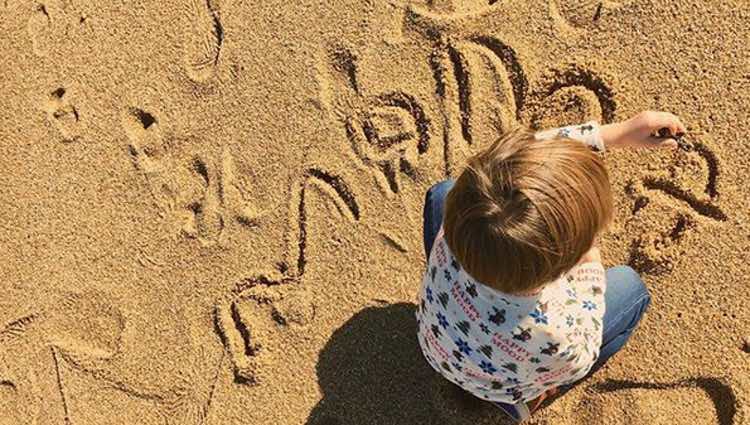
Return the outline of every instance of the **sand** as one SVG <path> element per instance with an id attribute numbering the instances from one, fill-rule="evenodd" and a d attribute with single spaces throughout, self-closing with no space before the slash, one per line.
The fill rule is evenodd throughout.
<path id="1" fill-rule="evenodd" d="M 421 237 L 421 208 L 425 189 L 447 176 L 455 176 L 465 157 L 517 123 L 539 128 L 594 119 L 604 122 L 625 119 L 644 109 L 672 110 L 687 123 L 692 150 L 673 152 L 620 151 L 606 153 L 616 195 L 617 219 L 601 242 L 606 265 L 628 263 L 642 272 L 653 297 L 652 307 L 626 349 L 595 376 L 539 411 L 532 424 L 750 424 L 750 356 L 742 347 L 750 331 L 750 219 L 748 190 L 750 115 L 750 4 L 746 1 L 583 0 L 265 1 L 214 0 L 154 1 L 3 0 L 0 4 L 3 54 L 0 83 L 1 248 L 3 277 L 0 291 L 0 424 L 322 424 L 507 423 L 496 409 L 460 393 L 435 375 L 422 359 L 415 339 L 414 298 L 424 261 Z"/>

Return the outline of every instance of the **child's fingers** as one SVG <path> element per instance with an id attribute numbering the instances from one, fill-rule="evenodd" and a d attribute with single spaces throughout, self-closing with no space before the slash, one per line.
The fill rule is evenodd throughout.
<path id="1" fill-rule="evenodd" d="M 675 148 L 679 147 L 678 141 L 666 134 L 662 135 L 662 131 L 660 131 L 658 135 L 652 135 L 646 146 L 654 148 Z M 665 131 L 668 127 L 662 127 Z"/>
<path id="2" fill-rule="evenodd" d="M 671 113 L 667 112 L 659 112 L 657 119 L 659 127 L 666 127 L 670 129 L 672 136 L 680 133 L 685 133 L 686 129 L 684 125 L 677 116 Z"/>
<path id="3" fill-rule="evenodd" d="M 674 139 L 670 138 L 670 139 L 663 140 L 662 142 L 658 144 L 659 147 L 664 148 L 677 149 L 679 146 L 678 142 Z"/>

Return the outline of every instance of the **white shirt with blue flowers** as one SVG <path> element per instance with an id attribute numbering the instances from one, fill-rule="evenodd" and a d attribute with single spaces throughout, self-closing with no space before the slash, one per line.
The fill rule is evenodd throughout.
<path id="1" fill-rule="evenodd" d="M 598 357 L 602 338 L 602 321 L 604 314 L 605 271 L 602 264 L 592 262 L 579 265 L 544 287 L 541 292 L 533 296 L 515 296 L 497 291 L 475 280 L 465 272 L 453 256 L 444 240 L 442 227 L 434 242 L 418 298 L 417 318 L 419 344 L 428 363 L 443 376 L 478 397 L 490 401 L 512 404 L 533 399 L 549 389 L 580 380 L 591 368 Z M 537 138 L 560 136 L 560 131 L 603 151 L 596 122 L 581 125 L 593 130 L 581 134 L 579 125 L 537 134 Z"/>

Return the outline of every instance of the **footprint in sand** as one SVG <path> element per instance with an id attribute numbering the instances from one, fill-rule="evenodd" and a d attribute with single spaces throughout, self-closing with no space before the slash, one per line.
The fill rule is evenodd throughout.
<path id="1" fill-rule="evenodd" d="M 34 53 L 39 56 L 46 56 L 54 39 L 52 32 L 52 27 L 53 23 L 48 6 L 44 3 L 35 3 L 27 25 L 27 32 L 32 42 L 32 48 Z"/>
<path id="2" fill-rule="evenodd" d="M 81 136 L 82 132 L 81 119 L 80 114 L 72 99 L 71 93 L 65 87 L 59 87 L 50 93 L 43 106 L 44 110 L 47 114 L 48 121 L 59 131 L 63 138 L 63 142 L 72 142 L 78 140 Z"/>
<path id="3" fill-rule="evenodd" d="M 180 138 L 165 134 L 156 115 L 139 108 L 129 108 L 123 115 L 122 124 L 129 141 L 129 152 L 135 166 L 145 178 L 152 197 L 162 216 L 168 216 L 186 237 L 198 239 L 204 246 L 222 242 L 225 230 L 231 219 L 246 227 L 258 226 L 258 214 L 251 204 L 245 200 L 245 195 L 236 183 L 233 158 L 228 148 L 222 147 L 220 153 L 193 138 Z"/>
<path id="4" fill-rule="evenodd" d="M 62 292 L 54 294 L 43 311 L 12 321 L 0 329 L 0 408 L 0 424 L 35 424 L 40 419 L 54 423 L 70 423 L 73 417 L 84 423 L 111 423 L 111 417 L 98 417 L 97 411 L 114 400 L 122 401 L 123 405 L 149 409 L 145 417 L 152 417 L 155 406 L 161 413 L 160 422 L 170 424 L 204 424 L 206 405 L 204 370 L 200 368 L 201 356 L 185 362 L 177 373 L 167 378 L 163 375 L 151 381 L 135 368 L 137 378 L 131 378 L 122 372 L 133 370 L 132 364 L 139 362 L 131 351 L 125 352 L 125 337 L 131 346 L 140 343 L 133 334 L 125 335 L 127 323 L 124 314 L 111 303 L 106 293 L 90 292 Z M 82 416 L 93 412 L 97 418 Z M 195 351 L 206 354 L 199 346 Z M 123 369 L 122 364 L 131 365 Z"/>
<path id="5" fill-rule="evenodd" d="M 632 215 L 625 224 L 627 234 L 641 235 L 631 242 L 629 264 L 641 273 L 664 274 L 673 270 L 679 258 L 683 258 L 686 247 L 691 245 L 697 229 L 723 223 L 729 219 L 719 204 L 720 196 L 718 182 L 721 172 L 719 159 L 707 144 L 695 141 L 689 150 L 680 150 L 676 152 L 675 160 L 668 166 L 639 180 L 631 181 L 626 188 L 626 192 L 633 202 Z"/>
<path id="6" fill-rule="evenodd" d="M 656 425 L 670 425 L 676 423 L 688 423 L 706 425 L 739 425 L 738 419 L 742 414 L 743 406 L 729 380 L 707 377 L 691 378 L 671 383 L 645 383 L 626 381 L 607 381 L 593 387 L 594 395 L 583 400 L 574 411 L 575 422 L 584 425 L 606 424 L 610 425 L 629 424 Z"/>
<path id="7" fill-rule="evenodd" d="M 93 365 L 112 358 L 118 353 L 125 323 L 122 313 L 110 303 L 106 294 L 98 292 L 75 293 L 71 292 L 53 293 L 47 308 L 5 324 L 0 331 L 0 344 L 4 349 L 0 355 L 0 411 L 6 412 L 15 420 L 6 423 L 18 424 L 35 423 L 42 413 L 47 416 L 59 414 L 61 420 L 68 415 L 66 388 L 60 377 L 60 366 L 63 357 L 79 365 Z"/>
<path id="8" fill-rule="evenodd" d="M 83 24 L 86 20 L 86 16 L 78 13 L 68 0 L 37 0 L 32 2 L 30 16 L 26 26 L 27 33 L 32 42 L 32 50 L 37 56 L 44 57 L 50 54 L 53 50 L 55 45 L 61 42 L 63 38 L 67 37 L 76 24 Z"/>
<path id="9" fill-rule="evenodd" d="M 189 6 L 190 24 L 184 35 L 184 59 L 187 75 L 196 82 L 204 82 L 210 79 L 215 74 L 219 61 L 224 38 L 224 29 L 221 22 L 218 0 L 189 0 Z"/>
<path id="10" fill-rule="evenodd" d="M 27 425 L 35 424 L 40 412 L 40 403 L 38 391 L 35 391 L 36 386 L 30 376 L 30 372 L 24 373 L 20 371 L 11 369 L 0 358 L 0 413 L 0 424 L 17 425 Z"/>
<path id="11" fill-rule="evenodd" d="M 113 357 L 119 350 L 121 339 L 125 326 L 125 319 L 121 311 L 112 305 L 104 293 L 94 292 L 77 293 L 67 292 L 56 296 L 51 305 L 53 306 L 45 315 L 44 331 L 46 341 L 57 348 L 64 354 L 74 357 L 93 359 L 105 359 Z"/>
<path id="12" fill-rule="evenodd" d="M 295 288 L 291 289 L 272 286 L 259 285 L 247 289 L 229 303 L 217 306 L 215 313 L 216 326 L 218 331 L 234 365 L 235 381 L 239 383 L 255 384 L 264 380 L 271 364 L 285 357 L 285 350 L 292 340 L 284 335 L 293 327 L 307 327 L 315 317 L 315 309 L 309 292 Z"/>
<path id="13" fill-rule="evenodd" d="M 98 292 L 61 292 L 52 294 L 47 307 L 7 323 L 0 330 L 0 344 L 7 346 L 19 344 L 35 344 L 41 346 L 54 346 L 62 352 L 75 357 L 98 359 L 110 358 L 116 354 L 119 348 L 121 336 L 125 326 L 125 320 L 121 312 L 110 303 L 106 294 Z"/>

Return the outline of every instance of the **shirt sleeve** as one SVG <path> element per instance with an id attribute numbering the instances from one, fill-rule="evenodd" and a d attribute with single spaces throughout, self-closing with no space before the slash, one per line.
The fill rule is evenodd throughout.
<path id="1" fill-rule="evenodd" d="M 596 151 L 603 152 L 606 150 L 601 134 L 601 130 L 597 121 L 590 121 L 583 124 L 569 126 L 540 131 L 535 134 L 536 140 L 543 140 L 555 138 L 567 138 L 579 141 L 587 145 Z"/>

